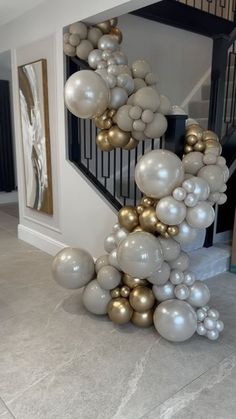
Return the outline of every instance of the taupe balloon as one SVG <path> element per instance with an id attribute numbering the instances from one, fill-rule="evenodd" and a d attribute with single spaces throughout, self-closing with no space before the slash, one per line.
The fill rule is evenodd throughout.
<path id="1" fill-rule="evenodd" d="M 95 263 L 95 270 L 97 274 L 99 270 L 103 267 L 109 265 L 108 255 L 103 255 L 99 257 L 98 257 Z"/>
<path id="2" fill-rule="evenodd" d="M 86 250 L 77 248 L 67 247 L 63 249 L 54 257 L 52 265 L 52 271 L 53 277 L 58 284 L 65 288 L 71 289 L 75 289 L 80 288 L 87 284 L 94 276 L 94 262 L 92 257 Z"/>
<path id="3" fill-rule="evenodd" d="M 101 38 L 103 34 L 101 30 L 100 29 L 95 27 L 91 27 L 90 29 L 89 27 L 87 38 L 92 44 L 94 48 L 96 48 L 98 44 L 99 39 Z"/>
<path id="4" fill-rule="evenodd" d="M 69 26 L 69 32 L 72 34 L 77 34 L 79 35 L 81 39 L 86 39 L 87 37 L 88 32 L 86 24 L 82 22 L 75 22 Z"/>
<path id="5" fill-rule="evenodd" d="M 165 150 L 153 150 L 143 155 L 136 165 L 135 172 L 135 180 L 140 190 L 148 196 L 156 198 L 161 198 L 171 193 L 175 187 L 179 186 L 182 182 L 184 177 L 184 170 L 180 159 L 172 152 Z"/>
<path id="6" fill-rule="evenodd" d="M 116 248 L 115 234 L 111 234 L 107 236 L 104 241 L 104 250 L 108 253 L 109 253 Z"/>
<path id="7" fill-rule="evenodd" d="M 71 45 L 75 47 L 79 45 L 80 41 L 80 38 L 78 34 L 72 34 L 69 36 L 69 40 L 68 40 L 70 44 Z"/>
<path id="8" fill-rule="evenodd" d="M 67 81 L 65 87 L 65 102 L 67 107 L 71 113 L 80 118 L 93 118 L 102 114 L 107 108 L 109 101 L 109 91 L 105 83 L 101 77 L 92 70 L 82 70 L 73 74 Z"/>
<path id="9" fill-rule="evenodd" d="M 79 58 L 83 60 L 87 60 L 89 55 L 93 50 L 93 46 L 91 42 L 87 40 L 82 40 L 79 44 L 76 49 L 76 54 Z"/>
<path id="10" fill-rule="evenodd" d="M 140 78 L 134 78 L 134 92 L 136 93 L 140 88 L 145 87 L 146 87 L 146 84 L 144 80 Z M 134 95 L 133 96 L 134 98 Z"/>
<path id="11" fill-rule="evenodd" d="M 154 313 L 154 323 L 155 327 L 160 335 L 166 339 L 173 342 L 182 342 L 190 338 L 195 332 L 197 328 L 197 319 L 196 314 L 194 310 L 189 304 L 184 301 L 174 300 L 169 300 L 163 302 L 159 304 Z"/>
<path id="12" fill-rule="evenodd" d="M 64 53 L 68 56 L 72 56 L 72 57 L 76 55 L 76 48 L 70 44 L 68 43 L 64 43 L 63 48 Z"/>
<path id="13" fill-rule="evenodd" d="M 134 311 L 131 319 L 131 322 L 135 325 L 139 327 L 150 327 L 153 323 L 153 311 L 152 309 L 140 313 L 136 311 Z"/>
<path id="14" fill-rule="evenodd" d="M 166 239 L 166 238 L 159 237 L 159 241 L 162 249 L 163 255 L 164 260 L 168 262 L 176 260 L 180 254 L 180 245 L 174 240 L 170 238 Z"/>
<path id="15" fill-rule="evenodd" d="M 148 87 L 143 87 L 141 88 L 135 93 L 133 101 L 134 105 L 140 106 L 143 110 L 149 109 L 150 110 L 154 112 L 156 112 L 160 104 L 160 98 L 157 92 L 154 88 L 147 86 Z"/>
<path id="16" fill-rule="evenodd" d="M 164 115 L 163 115 L 160 113 L 155 113 L 152 122 L 148 124 L 147 125 L 144 131 L 144 134 L 149 138 L 160 138 L 165 132 L 167 128 L 167 120 Z"/>
<path id="17" fill-rule="evenodd" d="M 161 286 L 157 285 L 153 285 L 152 290 L 157 300 L 160 302 L 167 300 L 169 300 L 175 298 L 175 296 L 174 292 L 175 286 L 169 281 L 168 281 L 163 285 Z"/>
<path id="18" fill-rule="evenodd" d="M 133 312 L 133 310 L 129 303 L 127 299 L 121 297 L 111 300 L 108 306 L 108 315 L 112 322 L 116 323 L 117 324 L 124 324 L 129 322 L 132 316 Z"/>
<path id="19" fill-rule="evenodd" d="M 176 200 L 171 196 L 166 196 L 168 197 L 163 197 L 157 204 L 156 209 L 156 213 L 159 220 L 164 223 L 168 225 L 177 225 L 181 223 L 182 223 L 185 218 L 186 214 L 186 207 L 183 203 Z"/>
<path id="20" fill-rule="evenodd" d="M 209 289 L 206 284 L 201 281 L 195 281 L 193 285 L 190 288 L 190 295 L 187 301 L 188 301 L 188 303 L 195 307 L 200 307 L 204 306 L 209 302 L 210 298 L 210 293 Z"/>
<path id="21" fill-rule="evenodd" d="M 100 286 L 97 280 L 95 279 L 89 283 L 85 288 L 83 292 L 82 300 L 85 307 L 88 311 L 94 314 L 99 315 L 103 315 L 107 313 L 107 306 L 111 299 L 111 296 L 109 291 L 102 288 Z"/>
<path id="22" fill-rule="evenodd" d="M 222 168 L 216 165 L 208 165 L 201 168 L 198 173 L 198 176 L 206 180 L 206 181 L 209 185 L 211 193 L 212 192 L 217 192 L 222 187 L 225 182 L 224 175 Z"/>
<path id="23" fill-rule="evenodd" d="M 186 218 L 187 223 L 192 227 L 201 229 L 209 227 L 212 223 L 214 221 L 215 215 L 214 209 L 212 207 L 208 202 L 204 201 L 199 201 L 194 207 L 190 208 L 188 208 Z"/>
<path id="24" fill-rule="evenodd" d="M 164 115 L 168 115 L 170 113 L 171 109 L 171 103 L 168 97 L 164 96 L 165 95 L 160 95 L 160 105 L 158 109 L 158 112 L 162 113 Z"/>
<path id="25" fill-rule="evenodd" d="M 164 261 L 160 268 L 156 271 L 150 276 L 147 279 L 149 282 L 155 285 L 164 285 L 168 280 L 170 276 L 170 267 L 168 263 Z"/>
<path id="26" fill-rule="evenodd" d="M 132 106 L 128 105 L 124 105 L 120 107 L 119 108 L 115 116 L 114 120 L 117 124 L 118 126 L 121 130 L 129 132 L 132 131 L 133 119 L 130 117 L 129 112 L 131 108 L 132 110 Z"/>
<path id="27" fill-rule="evenodd" d="M 147 277 L 157 270 L 160 265 L 162 264 L 163 260 L 162 250 L 159 242 L 152 234 L 144 232 L 136 232 L 130 234 L 119 244 L 117 254 L 118 259 L 118 263 L 121 268 L 123 272 L 128 273 L 130 276 L 135 277 L 142 279 Z"/>
<path id="28" fill-rule="evenodd" d="M 153 293 L 151 289 L 147 287 L 143 286 L 138 286 L 133 289 L 132 290 L 129 297 L 129 301 L 132 308 L 136 311 L 141 312 L 139 313 L 144 312 L 151 309 L 153 306 L 155 302 L 155 298 Z"/>
<path id="29" fill-rule="evenodd" d="M 121 278 L 121 274 L 115 267 L 111 266 L 103 266 L 99 271 L 97 275 L 97 280 L 102 289 L 110 290 L 115 288 L 120 284 Z"/>
<path id="30" fill-rule="evenodd" d="M 171 268 L 179 270 L 183 272 L 187 270 L 189 266 L 189 256 L 184 252 L 180 252 L 179 256 L 175 259 L 169 262 Z"/>
<path id="31" fill-rule="evenodd" d="M 197 152 L 191 152 L 184 156 L 182 162 L 186 173 L 189 173 L 193 175 L 196 175 L 200 169 L 204 166 L 203 159 L 203 153 L 199 152 L 195 151 Z"/>
<path id="32" fill-rule="evenodd" d="M 132 67 L 132 71 L 133 75 L 135 78 L 139 78 L 144 79 L 147 74 L 151 72 L 151 69 L 148 63 L 144 60 L 138 60 L 134 62 L 133 61 Z"/>
<path id="33" fill-rule="evenodd" d="M 195 239 L 197 235 L 197 230 L 189 226 L 189 224 L 185 221 L 184 221 L 178 225 L 179 230 L 178 234 L 174 237 L 174 241 L 175 240 L 182 245 L 189 243 L 195 240 Z"/>

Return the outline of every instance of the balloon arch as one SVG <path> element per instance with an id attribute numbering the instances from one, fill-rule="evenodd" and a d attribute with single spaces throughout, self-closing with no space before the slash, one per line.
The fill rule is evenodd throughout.
<path id="1" fill-rule="evenodd" d="M 196 279 L 194 273 L 189 270 L 189 257 L 180 247 L 195 240 L 198 230 L 211 226 L 215 217 L 214 204 L 222 205 L 226 200 L 226 183 L 229 173 L 225 160 L 221 155 L 221 146 L 217 136 L 213 131 L 203 130 L 197 123 L 186 127 L 184 153 L 182 160 L 173 153 L 166 150 L 153 150 L 142 156 L 135 167 L 135 182 L 144 195 L 139 205 L 135 207 L 125 206 L 118 212 L 118 221 L 104 241 L 105 253 L 94 262 L 92 257 L 86 250 L 75 248 L 65 248 L 55 256 L 52 268 L 54 278 L 61 286 L 72 289 L 84 287 L 83 303 L 87 310 L 97 315 L 108 315 L 112 322 L 122 325 L 130 321 L 136 326 L 143 327 L 154 325 L 158 333 L 168 341 L 179 342 L 189 339 L 195 332 L 215 341 L 224 327 L 217 310 L 209 307 L 210 293 L 206 284 Z M 100 149 L 108 152 L 117 146 L 129 150 L 136 147 L 138 142 L 162 136 L 167 128 L 166 115 L 171 112 L 170 100 L 165 96 L 159 94 L 157 88 L 158 78 L 145 60 L 137 60 L 129 66 L 127 58 L 120 48 L 122 35 L 115 18 L 91 27 L 82 22 L 73 23 L 64 37 L 64 53 L 70 56 L 76 56 L 87 61 L 91 69 L 74 73 L 67 81 L 65 87 L 65 104 L 76 117 L 93 119 L 99 130 L 96 141 Z"/>

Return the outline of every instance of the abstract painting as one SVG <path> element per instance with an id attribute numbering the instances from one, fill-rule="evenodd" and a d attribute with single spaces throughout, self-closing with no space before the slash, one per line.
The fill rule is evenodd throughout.
<path id="1" fill-rule="evenodd" d="M 26 191 L 26 203 L 27 207 L 52 215 L 53 211 L 52 186 L 51 161 L 49 122 L 48 99 L 47 72 L 47 62 L 44 58 L 40 60 L 30 63 L 18 67 L 20 104 L 22 133 L 24 163 Z"/>

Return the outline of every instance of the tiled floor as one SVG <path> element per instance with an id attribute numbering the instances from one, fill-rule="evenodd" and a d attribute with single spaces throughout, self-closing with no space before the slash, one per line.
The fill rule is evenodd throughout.
<path id="1" fill-rule="evenodd" d="M 212 294 L 212 304 L 220 310 L 225 324 L 225 330 L 218 342 L 212 342 L 197 336 L 183 344 L 171 344 L 160 338 L 152 327 L 148 330 L 138 329 L 131 325 L 124 327 L 115 327 L 105 318 L 99 318 L 88 314 L 81 305 L 81 292 L 69 292 L 57 286 L 53 281 L 50 274 L 51 257 L 36 249 L 16 239 L 17 218 L 0 209 L 0 406 L 0 419 L 159 419 L 204 419 L 227 419 L 236 417 L 236 277 L 228 273 L 217 277 L 208 281 Z"/>

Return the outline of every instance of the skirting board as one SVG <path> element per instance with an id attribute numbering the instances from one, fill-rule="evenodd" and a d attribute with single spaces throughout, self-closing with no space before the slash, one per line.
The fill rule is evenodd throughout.
<path id="1" fill-rule="evenodd" d="M 53 256 L 65 247 L 67 246 L 66 244 L 51 238 L 51 237 L 45 235 L 27 227 L 19 223 L 18 228 L 18 238 L 47 253 Z"/>

